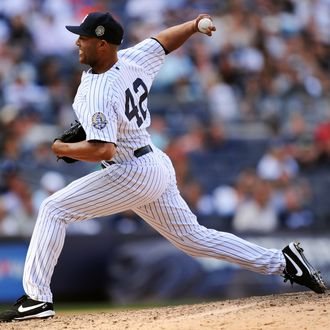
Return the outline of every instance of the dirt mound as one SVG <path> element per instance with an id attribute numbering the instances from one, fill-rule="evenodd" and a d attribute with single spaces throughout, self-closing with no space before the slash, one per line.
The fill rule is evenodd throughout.
<path id="1" fill-rule="evenodd" d="M 104 312 L 58 312 L 54 318 L 46 320 L 34 320 L 1 324 L 0 329 L 7 330 L 39 329 L 46 330 L 74 329 L 85 330 L 95 329 L 102 330 L 121 330 L 125 329 L 148 330 L 181 330 L 210 329 L 214 330 L 227 329 L 241 330 L 248 329 L 311 329 L 315 330 L 330 329 L 330 291 L 323 295 L 319 295 L 309 292 L 264 296 L 189 305 L 184 305 L 156 308 L 148 308 L 136 310 L 129 309 Z"/>

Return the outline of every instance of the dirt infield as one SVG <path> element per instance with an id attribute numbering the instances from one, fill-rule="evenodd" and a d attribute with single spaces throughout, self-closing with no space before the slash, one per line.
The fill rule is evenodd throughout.
<path id="1" fill-rule="evenodd" d="M 68 313 L 60 312 L 54 318 L 46 320 L 34 320 L 1 324 L 0 329 L 5 330 L 41 329 L 46 330 L 75 329 L 121 330 L 125 329 L 148 330 L 185 330 L 206 329 L 219 330 L 270 329 L 311 329 L 315 330 L 330 329 L 330 290 L 326 294 L 322 295 L 306 292 L 256 297 L 190 305 L 181 305 L 173 307 L 149 308 L 137 310 L 120 310 L 105 312 L 90 312 Z"/>

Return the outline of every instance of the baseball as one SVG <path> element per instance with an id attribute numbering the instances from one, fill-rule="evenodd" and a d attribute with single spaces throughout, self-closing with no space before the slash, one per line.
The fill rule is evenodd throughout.
<path id="1" fill-rule="evenodd" d="M 213 23 L 211 19 L 207 18 L 202 18 L 198 23 L 198 30 L 203 33 L 206 33 L 208 29 L 208 28 L 213 26 Z"/>

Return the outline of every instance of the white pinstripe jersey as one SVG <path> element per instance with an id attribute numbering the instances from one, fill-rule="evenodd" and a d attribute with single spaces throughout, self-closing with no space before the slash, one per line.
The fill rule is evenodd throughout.
<path id="1" fill-rule="evenodd" d="M 87 140 L 97 140 L 115 143 L 118 148 L 113 160 L 120 163 L 132 159 L 134 150 L 151 143 L 147 128 L 150 124 L 150 114 L 147 107 L 147 97 L 153 81 L 165 59 L 165 52 L 162 46 L 154 39 L 150 38 L 143 41 L 133 47 L 118 51 L 118 62 L 106 72 L 101 74 L 92 74 L 91 69 L 82 74 L 81 82 L 73 103 L 73 108 L 78 119 L 86 131 Z"/>

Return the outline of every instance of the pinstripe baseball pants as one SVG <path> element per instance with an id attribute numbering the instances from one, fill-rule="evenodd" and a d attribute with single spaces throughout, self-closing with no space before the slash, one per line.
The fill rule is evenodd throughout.
<path id="1" fill-rule="evenodd" d="M 175 174 L 171 161 L 164 153 L 156 149 L 154 152 L 126 163 L 112 165 L 103 170 L 96 171 L 75 181 L 46 199 L 41 206 L 26 258 L 23 279 L 23 284 L 25 292 L 34 299 L 40 301 L 52 302 L 52 294 L 50 288 L 51 277 L 64 243 L 66 228 L 70 223 L 109 215 L 131 209 L 140 216 L 162 235 L 180 249 L 192 256 L 207 257 L 212 257 L 237 264 L 246 269 L 264 274 L 282 274 L 285 265 L 285 261 L 281 250 L 264 248 L 244 240 L 230 233 L 208 229 L 198 224 L 196 217 L 182 198 L 177 188 Z"/>

